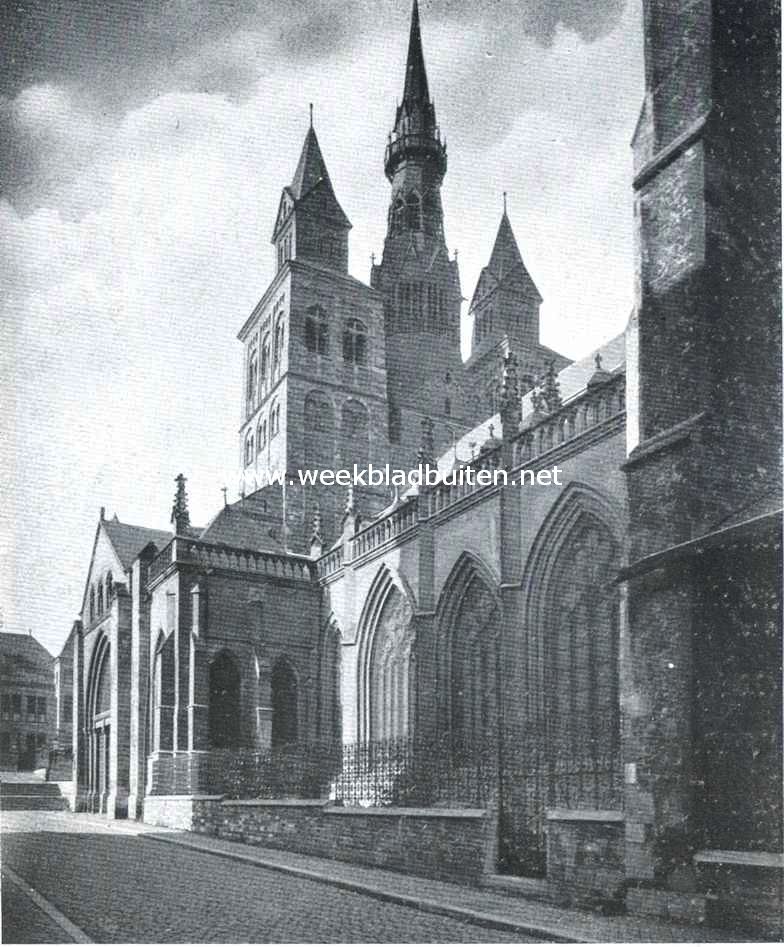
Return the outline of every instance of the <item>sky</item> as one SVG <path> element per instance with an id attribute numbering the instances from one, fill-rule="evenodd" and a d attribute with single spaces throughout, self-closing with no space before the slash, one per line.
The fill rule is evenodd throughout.
<path id="1" fill-rule="evenodd" d="M 4 631 L 32 632 L 56 654 L 78 614 L 100 507 L 124 522 L 168 529 L 176 473 L 187 475 L 192 522 L 205 524 L 223 503 L 221 487 L 237 497 L 242 351 L 235 336 L 274 274 L 271 232 L 282 187 L 291 181 L 308 124 L 308 102 L 314 103 L 315 126 L 336 193 L 351 222 L 350 272 L 367 282 L 371 255 L 382 251 L 389 187 L 383 173 L 384 147 L 402 91 L 410 12 L 410 0 L 220 0 L 161 0 L 152 4 L 112 0 L 21 0 L 0 5 L 0 169 L 0 412 L 0 468 L 6 488 L 0 516 L 0 607 Z M 449 148 L 449 168 L 442 191 L 448 247 L 459 252 L 463 295 L 469 298 L 491 251 L 507 190 L 509 214 L 524 260 L 543 297 L 541 341 L 576 359 L 623 329 L 632 307 L 634 278 L 630 141 L 644 93 L 640 0 L 420 0 L 422 32 L 430 89 Z"/>

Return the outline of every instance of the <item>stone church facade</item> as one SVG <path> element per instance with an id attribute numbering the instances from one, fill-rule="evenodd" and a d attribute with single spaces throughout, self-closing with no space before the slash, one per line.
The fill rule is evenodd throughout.
<path id="1" fill-rule="evenodd" d="M 74 807 L 180 825 L 183 811 L 219 805 L 214 772 L 234 753 L 254 758 L 300 746 L 313 766 L 322 747 L 344 747 L 358 776 L 343 802 L 366 804 L 355 784 L 372 776 L 365 747 L 383 747 L 393 793 L 425 761 L 431 785 L 419 834 L 449 810 L 482 820 L 482 871 L 526 877 L 540 895 L 684 917 L 718 903 L 730 922 L 746 923 L 750 897 L 759 923 L 775 927 L 782 876 L 781 689 L 781 416 L 777 104 L 759 91 L 778 87 L 775 29 L 762 10 L 737 12 L 709 1 L 645 3 L 647 90 L 634 140 L 638 299 L 625 332 L 574 364 L 539 343 L 539 292 L 522 259 L 506 211 L 470 304 L 474 327 L 469 360 L 460 359 L 460 274 L 446 247 L 440 185 L 447 171 L 447 151 L 429 94 L 417 4 L 413 13 L 403 94 L 383 163 L 391 189 L 385 245 L 367 286 L 347 274 L 349 220 L 334 191 L 316 133 L 310 126 L 292 182 L 282 193 L 272 236 L 278 272 L 238 334 L 245 351 L 240 438 L 241 500 L 224 506 L 204 529 L 190 524 L 184 478 L 178 477 L 171 532 L 143 529 L 100 516 L 81 614 L 69 639 L 74 699 Z M 290 483 L 298 469 L 362 466 L 437 464 L 446 482 L 416 489 L 303 487 Z M 454 475 L 467 471 L 539 472 L 539 484 L 477 485 Z M 328 809 L 345 775 L 328 751 L 314 792 Z M 281 486 L 263 481 L 267 470 L 285 473 Z M 740 38 L 755 49 L 746 59 L 736 54 Z M 457 850 L 446 843 L 439 875 Z"/>

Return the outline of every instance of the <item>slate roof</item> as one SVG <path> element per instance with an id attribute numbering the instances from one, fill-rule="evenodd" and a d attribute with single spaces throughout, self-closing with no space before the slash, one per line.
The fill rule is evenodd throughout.
<path id="1" fill-rule="evenodd" d="M 121 523 L 116 516 L 112 520 L 103 520 L 103 526 L 124 569 L 128 570 L 139 553 L 151 542 L 155 544 L 159 550 L 169 542 L 174 537 L 171 532 Z"/>
<path id="2" fill-rule="evenodd" d="M 51 653 L 34 637 L 30 634 L 23 634 L 7 632 L 1 632 L 0 637 L 0 657 L 14 659 L 29 665 L 44 666 L 48 668 L 53 660 Z"/>
<path id="3" fill-rule="evenodd" d="M 561 396 L 564 403 L 584 391 L 588 382 L 596 370 L 595 357 L 597 353 L 601 355 L 603 368 L 611 374 L 625 370 L 625 358 L 626 352 L 625 331 L 609 340 L 584 357 L 562 369 L 557 375 Z M 490 427 L 493 427 L 494 434 L 497 438 L 501 431 L 500 415 L 496 413 L 461 437 L 456 444 L 458 458 L 462 461 L 469 459 L 471 455 L 471 442 L 478 447 L 485 443 L 490 436 Z M 443 472 L 452 471 L 455 459 L 455 450 L 451 447 L 438 458 L 438 467 Z M 533 411 L 530 391 L 522 398 L 522 414 L 524 418 Z M 406 491 L 406 496 L 416 491 L 415 487 Z"/>
<path id="4" fill-rule="evenodd" d="M 239 548 L 266 552 L 285 553 L 285 546 L 279 537 L 280 531 L 280 521 L 278 516 L 266 510 L 262 503 L 250 497 L 226 506 L 215 516 L 201 533 L 199 539 L 206 542 L 224 544 Z M 274 536 L 270 534 L 271 529 L 276 532 Z"/>

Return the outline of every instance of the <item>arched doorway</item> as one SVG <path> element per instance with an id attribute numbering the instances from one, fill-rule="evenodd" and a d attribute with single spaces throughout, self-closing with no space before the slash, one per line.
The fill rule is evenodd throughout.
<path id="1" fill-rule="evenodd" d="M 237 747 L 241 745 L 241 714 L 240 673 L 235 660 L 229 653 L 224 651 L 213 660 L 209 669 L 209 702 L 208 729 L 210 746 L 217 749 Z"/>
<path id="2" fill-rule="evenodd" d="M 96 648 L 90 684 L 90 692 L 88 706 L 89 748 L 89 807 L 91 811 L 105 812 L 111 787 L 110 749 L 111 727 L 111 700 L 112 692 L 110 646 L 107 640 L 103 639 Z"/>
<path id="3" fill-rule="evenodd" d="M 272 711 L 271 742 L 273 747 L 296 743 L 298 738 L 298 691 L 296 676 L 293 669 L 287 659 L 280 657 L 273 667 L 271 682 Z"/>

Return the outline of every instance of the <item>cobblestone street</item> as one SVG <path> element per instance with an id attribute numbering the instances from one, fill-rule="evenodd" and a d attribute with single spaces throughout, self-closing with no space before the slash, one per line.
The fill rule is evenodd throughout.
<path id="1" fill-rule="evenodd" d="M 116 830 L 68 813 L 36 812 L 7 812 L 2 814 L 2 863 L 96 942 L 143 942 L 521 942 L 520 935 L 491 930 L 374 899 L 370 897 L 204 853 L 164 845 L 123 829 Z M 3 878 L 3 942 L 62 942 L 68 939 L 16 885 Z"/>

